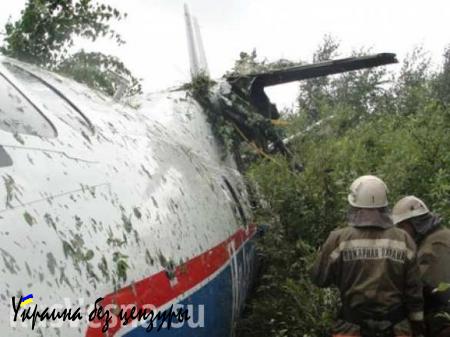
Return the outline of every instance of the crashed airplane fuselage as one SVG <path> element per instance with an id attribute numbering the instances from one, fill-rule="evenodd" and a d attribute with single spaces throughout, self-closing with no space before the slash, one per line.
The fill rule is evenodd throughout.
<path id="1" fill-rule="evenodd" d="M 158 310 L 176 302 L 190 309 L 191 320 L 171 330 L 163 329 L 157 334 L 180 334 L 184 336 L 228 336 L 246 293 L 252 271 L 253 247 L 251 242 L 254 232 L 245 184 L 231 157 L 224 158 L 199 105 L 183 91 L 150 95 L 143 99 L 138 110 L 115 102 L 75 82 L 11 59 L 1 58 L 0 63 L 0 170 L 3 186 L 0 195 L 0 266 L 2 297 L 0 308 L 2 334 L 12 337 L 36 336 L 30 322 L 12 321 L 11 298 L 34 294 L 34 304 L 41 308 L 57 305 L 85 308 L 103 296 L 102 306 L 112 308 L 150 304 Z M 89 327 L 87 318 L 71 327 L 68 322 L 52 328 L 35 327 L 45 336 L 102 336 L 101 326 L 93 324 Z M 109 326 L 108 336 L 138 336 L 146 329 L 140 324 Z"/>

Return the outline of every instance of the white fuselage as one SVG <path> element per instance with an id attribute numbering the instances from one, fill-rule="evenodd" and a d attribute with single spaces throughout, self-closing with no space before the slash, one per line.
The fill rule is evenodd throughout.
<path id="1" fill-rule="evenodd" d="M 32 293 L 39 308 L 60 304 L 74 307 L 92 305 L 97 299 L 131 287 L 132 305 L 142 298 L 133 285 L 161 272 L 166 272 L 168 285 L 175 289 L 169 301 L 155 302 L 156 306 L 186 298 L 182 294 L 193 293 L 195 286 L 177 289 L 177 275 L 184 264 L 224 243 L 230 244 L 229 259 L 217 267 L 217 273 L 223 268 L 234 268 L 232 286 L 237 288 L 242 276 L 235 276 L 239 266 L 233 267 L 233 236 L 242 229 L 248 234 L 246 226 L 251 219 L 245 185 L 230 155 L 223 160 L 223 151 L 214 137 L 205 113 L 186 91 L 164 92 L 143 97 L 136 101 L 134 107 L 116 102 L 71 80 L 10 59 L 0 58 L 1 90 L 8 90 L 8 95 L 0 96 L 0 119 L 7 123 L 0 124 L 0 144 L 12 164 L 0 167 L 2 190 L 0 194 L 0 336 L 11 337 L 37 336 L 36 332 L 18 322 L 11 322 L 11 298 Z M 55 328 L 41 328 L 42 336 L 97 336 L 96 332 L 87 333 L 87 323 L 83 322 L 75 329 L 66 322 Z M 147 290 L 157 297 L 160 286 Z M 23 110 L 27 111 L 19 120 L 14 117 Z M 148 294 L 144 298 L 151 301 L 154 295 Z M 27 118 L 35 119 L 26 126 Z M 4 109 L 16 109 L 13 114 Z M 245 217 L 238 210 L 240 205 Z"/>

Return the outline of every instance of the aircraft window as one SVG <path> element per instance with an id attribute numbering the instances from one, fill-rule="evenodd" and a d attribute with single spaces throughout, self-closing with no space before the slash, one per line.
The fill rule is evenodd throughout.
<path id="1" fill-rule="evenodd" d="M 247 221 L 244 210 L 238 196 L 230 183 L 227 178 L 223 177 L 223 179 L 234 201 L 237 208 L 237 211 L 245 227 L 247 225 Z"/>
<path id="2" fill-rule="evenodd" d="M 16 134 L 25 134 L 43 137 L 56 137 L 56 131 L 44 115 L 13 86 L 4 76 L 0 75 L 0 129 Z"/>
<path id="3" fill-rule="evenodd" d="M 55 88 L 45 82 L 38 77 L 19 67 L 5 61 L 3 64 L 27 90 L 37 98 L 39 98 L 43 106 L 54 114 L 58 118 L 67 125 L 79 131 L 84 132 L 88 129 L 91 131 L 93 130 L 92 125 L 88 119 L 66 98 Z"/>

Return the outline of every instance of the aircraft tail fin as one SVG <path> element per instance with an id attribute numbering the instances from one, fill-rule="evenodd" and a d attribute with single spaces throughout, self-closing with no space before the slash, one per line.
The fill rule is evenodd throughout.
<path id="1" fill-rule="evenodd" d="M 199 25 L 197 19 L 191 16 L 187 4 L 185 4 L 184 7 L 185 18 L 188 48 L 190 63 L 190 69 L 192 79 L 202 74 L 209 76 L 209 72 L 204 48 Z"/>
<path id="2" fill-rule="evenodd" d="M 194 19 L 194 23 L 195 35 L 197 43 L 198 50 L 199 56 L 199 62 L 200 70 L 207 75 L 209 75 L 209 73 L 207 61 L 200 29 L 197 18 L 195 16 Z"/>

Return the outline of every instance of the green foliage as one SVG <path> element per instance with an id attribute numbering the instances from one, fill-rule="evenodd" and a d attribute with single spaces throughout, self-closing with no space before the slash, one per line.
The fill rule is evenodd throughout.
<path id="1" fill-rule="evenodd" d="M 82 51 L 72 54 L 71 50 L 74 46 L 74 41 L 76 37 L 86 38 L 95 41 L 100 37 L 106 37 L 112 39 L 120 45 L 124 43 L 120 35 L 113 30 L 110 25 L 111 20 L 121 20 L 127 15 L 121 13 L 116 9 L 108 5 L 94 3 L 92 0 L 28 0 L 19 20 L 6 23 L 3 44 L 0 48 L 0 52 L 7 56 L 38 65 L 53 71 L 60 72 L 107 94 L 111 96 L 121 80 L 116 76 L 110 75 L 112 71 L 123 77 L 131 83 L 131 88 L 127 94 L 133 94 L 141 91 L 139 80 L 132 76 L 129 70 L 117 58 L 99 53 L 86 53 Z"/>
<path id="2" fill-rule="evenodd" d="M 191 83 L 185 86 L 185 89 L 189 90 L 196 101 L 200 103 L 204 110 L 207 114 L 208 120 L 212 125 L 212 129 L 216 137 L 224 148 L 224 157 L 229 153 L 233 153 L 236 149 L 242 139 L 233 126 L 226 121 L 224 114 L 219 112 L 212 102 L 212 88 L 217 83 L 213 81 L 205 74 L 200 74 L 193 79 Z"/>
<path id="3" fill-rule="evenodd" d="M 433 91 L 435 94 L 437 99 L 441 102 L 446 105 L 450 105 L 450 46 L 448 46 L 445 51 L 443 57 L 444 55 L 444 60 L 442 70 L 440 73 L 436 74 L 433 82 L 432 83 L 433 87 Z"/>
<path id="4" fill-rule="evenodd" d="M 433 291 L 438 292 L 442 292 L 442 293 L 446 292 L 450 290 L 450 284 L 446 283 L 440 283 L 438 287 Z M 446 321 L 450 320 L 450 313 L 446 312 L 442 312 L 437 315 L 437 318 L 442 318 Z"/>
<path id="5" fill-rule="evenodd" d="M 192 95 L 202 106 L 208 115 L 209 120 L 218 139 L 224 147 L 224 157 L 228 154 L 235 154 L 238 161 L 238 167 L 243 168 L 246 164 L 246 158 L 256 153 L 267 156 L 269 142 L 279 141 L 281 131 L 274 127 L 270 119 L 264 115 L 265 111 L 259 111 L 257 106 L 251 103 L 250 95 L 248 91 L 251 80 L 245 76 L 270 71 L 295 65 L 295 63 L 285 60 L 279 60 L 275 62 L 258 61 L 256 52 L 254 49 L 250 54 L 242 52 L 233 69 L 225 75 L 229 78 L 234 77 L 230 88 L 214 87 L 215 83 L 205 74 L 201 74 L 193 79 L 192 83 L 186 85 L 182 88 L 190 91 Z M 245 158 L 241 155 L 245 152 Z"/>
<path id="6" fill-rule="evenodd" d="M 386 68 L 382 67 L 344 73 L 338 76 L 331 76 L 314 78 L 304 81 L 300 84 L 300 92 L 298 100 L 300 114 L 305 125 L 310 125 L 332 115 L 336 106 L 340 106 L 345 104 L 346 109 L 350 108 L 357 111 L 357 115 L 362 111 L 369 113 L 377 113 L 377 109 L 385 110 L 386 106 L 381 105 L 391 98 L 390 91 L 386 84 L 389 80 L 386 77 Z M 313 62 L 319 62 L 329 60 L 338 57 L 338 53 L 339 43 L 329 36 L 325 36 L 324 40 L 314 55 Z M 358 56 L 370 54 L 370 50 L 363 50 L 354 52 L 352 56 Z M 355 115 L 349 122 L 351 123 Z"/>
<path id="7" fill-rule="evenodd" d="M 257 53 L 254 48 L 251 53 L 241 52 L 239 59 L 235 61 L 235 65 L 231 71 L 227 72 L 226 76 L 243 76 L 253 74 L 264 73 L 270 71 L 284 68 L 288 67 L 303 64 L 300 62 L 293 62 L 288 60 L 282 59 L 273 62 L 269 62 L 265 59 L 260 61 L 258 58 Z"/>
<path id="8" fill-rule="evenodd" d="M 263 116 L 252 106 L 248 100 L 242 97 L 232 90 L 225 95 L 217 93 L 221 90 L 215 86 L 217 84 L 204 74 L 195 77 L 190 84 L 184 86 L 183 88 L 190 91 L 195 100 L 200 103 L 207 115 L 208 119 L 217 138 L 223 146 L 223 155 L 232 154 L 237 154 L 241 146 L 246 142 L 253 145 L 253 152 L 257 146 L 259 150 L 263 145 L 257 144 L 259 139 L 261 144 L 262 143 L 273 137 L 271 121 Z M 241 129 L 243 126 L 236 123 L 229 115 L 239 115 L 246 128 L 252 130 L 253 139 L 247 138 Z"/>
<path id="9" fill-rule="evenodd" d="M 435 291 L 438 292 L 445 292 L 449 290 L 450 288 L 450 284 L 444 283 L 440 283 L 438 287 Z"/>
<path id="10" fill-rule="evenodd" d="M 303 81 L 300 86 L 300 93 L 298 101 L 300 111 L 304 113 L 306 119 L 311 123 L 316 122 L 325 116 L 319 116 L 318 105 L 329 104 L 328 99 L 331 97 L 330 92 L 332 86 L 330 86 L 330 77 L 320 77 Z M 314 54 L 313 59 L 313 63 L 329 60 L 337 57 L 337 50 L 340 45 L 329 36 L 325 36 L 322 43 Z"/>
<path id="11" fill-rule="evenodd" d="M 95 4 L 90 0 L 75 1 L 71 0 L 28 0 L 25 8 L 21 13 L 21 18 L 14 23 L 8 22 L 5 27 L 6 36 L 1 51 L 8 56 L 46 67 L 52 67 L 68 54 L 68 48 L 72 47 L 76 36 L 84 37 L 94 41 L 100 36 L 109 36 L 116 39 L 117 43 L 124 43 L 119 35 L 112 30 L 108 22 L 112 19 L 122 19 L 122 13 L 110 6 Z"/>
<path id="12" fill-rule="evenodd" d="M 249 305 L 240 336 L 323 336 L 329 329 L 336 303 L 328 291 L 313 287 L 308 278 L 307 265 L 314 255 L 314 250 L 321 245 L 332 229 L 346 225 L 348 187 L 355 178 L 364 174 L 376 174 L 388 184 L 391 207 L 402 196 L 413 194 L 421 198 L 449 224 L 450 208 L 450 110 L 446 88 L 449 84 L 449 53 L 447 49 L 442 70 L 434 73 L 429 69 L 426 55 L 418 48 L 404 62 L 397 78 L 382 69 L 362 70 L 325 79 L 307 81 L 301 85 L 300 110 L 290 118 L 290 135 L 297 135 L 289 148 L 304 166 L 304 172 L 297 174 L 290 172 L 288 163 L 281 157 L 276 162 L 261 160 L 253 164 L 247 173 L 248 178 L 258 186 L 264 199 L 269 203 L 275 218 L 279 219 L 273 225 L 261 248 L 265 257 L 263 276 L 257 293 Z M 325 40 L 326 46 L 320 48 L 317 60 L 331 56 L 338 49 L 332 40 Z M 252 331 L 245 329 L 245 325 L 251 325 Z M 313 108 L 317 113 L 316 117 L 311 115 Z M 265 321 L 268 316 L 272 319 L 270 324 Z"/>
<path id="13" fill-rule="evenodd" d="M 194 98 L 202 104 L 209 104 L 210 93 L 211 89 L 215 83 L 215 82 L 211 80 L 209 76 L 205 74 L 200 74 L 194 78 L 185 88 L 186 89 L 190 90 Z"/>
<path id="14" fill-rule="evenodd" d="M 323 337 L 329 336 L 329 327 L 333 319 L 337 305 L 337 298 L 335 292 L 328 290 L 323 291 L 312 285 L 309 279 L 309 272 L 315 255 L 312 247 L 301 241 L 293 242 L 285 242 L 286 234 L 280 225 L 270 231 L 263 239 L 262 257 L 264 264 L 263 275 L 258 288 L 253 297 L 252 305 L 247 308 L 247 313 L 244 319 L 239 322 L 237 329 L 237 336 L 256 337 L 265 336 L 288 337 L 318 336 Z"/>
<path id="15" fill-rule="evenodd" d="M 396 105 L 398 110 L 402 113 L 407 114 L 419 112 L 426 106 L 433 97 L 430 93 L 428 86 L 430 86 L 432 82 L 427 80 L 430 76 L 430 71 L 429 66 L 431 60 L 425 51 L 420 47 L 414 49 L 412 53 L 407 57 L 403 63 L 400 75 L 394 87 L 394 89 L 396 96 Z"/>
<path id="16" fill-rule="evenodd" d="M 79 82 L 101 91 L 113 97 L 122 80 L 127 84 L 127 91 L 125 95 L 130 96 L 142 92 L 142 87 L 139 80 L 133 76 L 131 72 L 126 67 L 117 57 L 94 52 L 86 52 L 82 50 L 65 59 L 59 64 L 55 70 Z"/>

